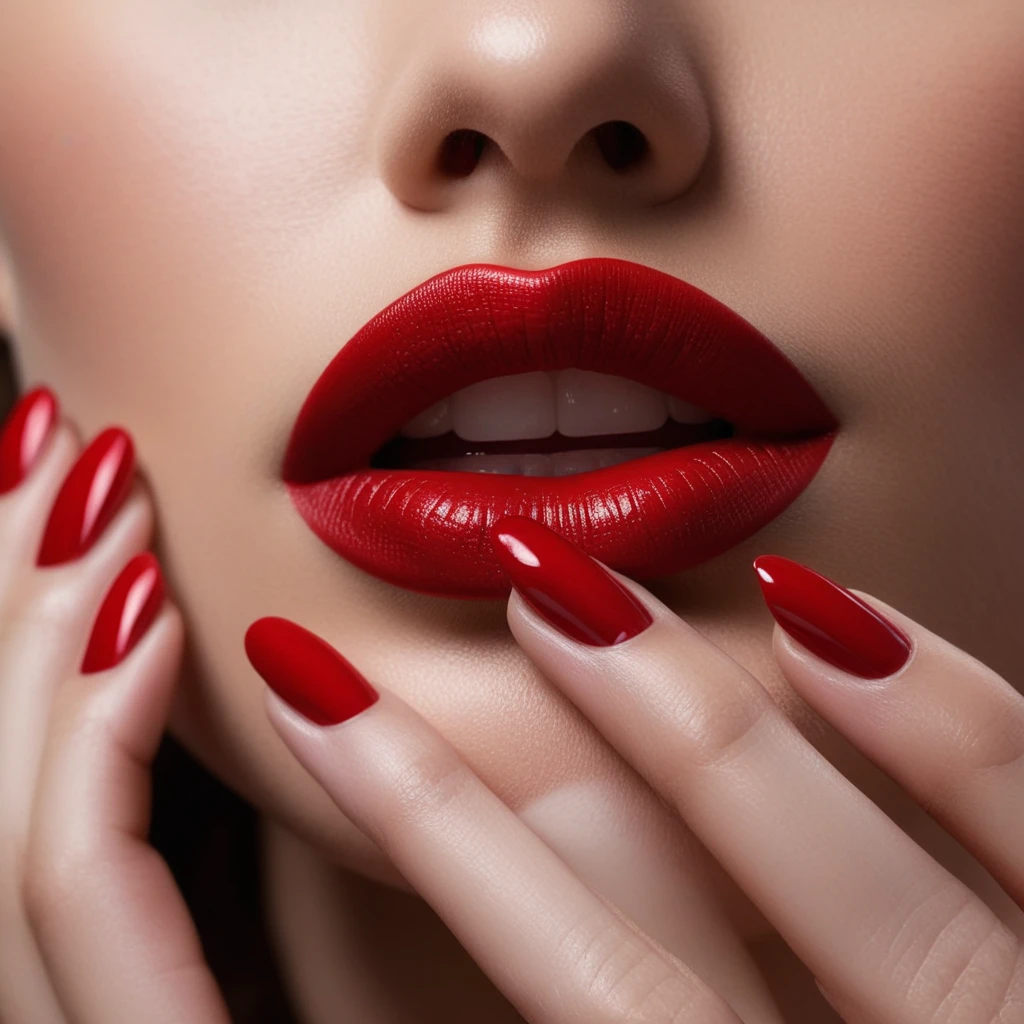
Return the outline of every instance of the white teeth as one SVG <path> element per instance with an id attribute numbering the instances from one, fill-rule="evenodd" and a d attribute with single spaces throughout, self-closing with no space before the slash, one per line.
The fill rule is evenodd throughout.
<path id="1" fill-rule="evenodd" d="M 611 375 L 576 369 L 568 369 L 558 373 L 557 392 L 559 433 L 570 437 L 639 432 L 661 428 L 667 418 L 667 397 L 661 392 L 634 381 Z"/>
<path id="2" fill-rule="evenodd" d="M 455 393 L 452 399 L 452 422 L 455 433 L 466 440 L 483 441 L 544 438 L 555 432 L 557 424 L 551 376 L 542 370 L 529 373 L 514 375 L 482 381 Z"/>
<path id="3" fill-rule="evenodd" d="M 669 402 L 669 414 L 672 419 L 682 423 L 696 424 L 710 422 L 713 418 L 710 413 L 697 406 L 674 397 L 670 397 Z"/>
<path id="4" fill-rule="evenodd" d="M 617 376 L 572 368 L 556 372 L 538 371 L 489 379 L 460 390 L 416 416 L 403 427 L 400 434 L 410 438 L 432 438 L 453 431 L 464 440 L 481 441 L 523 440 L 547 437 L 557 431 L 568 438 L 651 431 L 663 426 L 669 416 L 675 421 L 692 424 L 707 423 L 714 418 L 706 410 L 639 383 Z"/>
<path id="5" fill-rule="evenodd" d="M 530 476 L 564 476 L 591 471 L 659 452 L 665 450 L 660 448 L 630 448 L 626 449 L 597 449 L 559 452 L 550 454 L 496 455 L 478 454 L 451 458 L 422 461 L 409 468 Z"/>
<path id="6" fill-rule="evenodd" d="M 452 430 L 452 420 L 449 399 L 443 399 L 415 417 L 404 426 L 401 432 L 404 436 L 412 438 L 428 438 L 442 435 Z"/>
<path id="7" fill-rule="evenodd" d="M 550 455 L 552 472 L 546 475 L 564 476 L 577 474 L 616 465 L 620 463 L 644 457 L 665 450 L 660 448 L 598 449 L 559 452 Z"/>

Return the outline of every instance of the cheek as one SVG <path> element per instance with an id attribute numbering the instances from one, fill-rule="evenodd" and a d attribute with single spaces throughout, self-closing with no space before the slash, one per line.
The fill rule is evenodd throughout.
<path id="1" fill-rule="evenodd" d="M 894 370 L 903 387 L 910 372 L 943 388 L 952 379 L 981 380 L 986 391 L 1021 355 L 1022 292 L 1018 281 L 1024 253 L 1024 31 L 1024 9 L 1014 0 L 945 2 L 926 12 L 917 5 L 868 4 L 839 15 L 830 4 L 813 14 L 803 2 L 779 7 L 806 19 L 779 27 L 742 88 L 741 122 L 733 126 L 743 148 L 737 160 L 736 192 L 746 195 L 745 261 L 768 266 L 774 292 L 785 295 L 791 306 L 779 312 L 791 329 L 805 316 L 808 337 L 820 336 L 822 318 L 846 321 L 827 326 L 839 338 L 828 356 L 832 376 L 843 361 L 862 404 L 866 385 L 885 390 Z M 771 74 L 770 88 L 754 76 Z M 865 378 L 864 368 L 875 363 L 876 372 Z"/>
<path id="2" fill-rule="evenodd" d="M 1024 481 L 1004 469 L 1016 461 L 1024 415 L 1020 394 L 1024 375 L 1024 291 L 1019 284 L 1024 255 L 1024 8 L 1014 0 L 899 5 L 876 3 L 849 5 L 848 11 L 798 0 L 763 8 L 728 0 L 716 16 L 733 19 L 720 38 L 744 41 L 739 56 L 721 47 L 709 72 L 715 76 L 724 173 L 720 239 L 730 272 L 722 297 L 743 309 L 756 295 L 756 321 L 771 335 L 792 342 L 795 357 L 822 385 L 845 430 L 821 479 L 819 524 L 843 523 L 849 538 L 860 529 L 864 548 L 886 543 L 893 567 L 913 560 L 924 592 L 928 572 L 942 572 L 933 552 L 955 546 L 966 563 L 989 556 L 1024 505 Z M 896 586 L 911 587 L 907 574 L 893 569 Z"/>
<path id="3" fill-rule="evenodd" d="M 728 139 L 732 139 L 727 232 L 735 301 L 764 300 L 758 324 L 779 339 L 796 338 L 793 352 L 822 385 L 845 430 L 803 507 L 805 520 L 784 523 L 793 556 L 813 563 L 827 545 L 837 563 L 847 560 L 850 580 L 870 572 L 871 587 L 962 646 L 987 651 L 989 664 L 1015 665 L 1013 645 L 967 595 L 984 574 L 993 606 L 1020 604 L 1018 524 L 1024 509 L 1024 479 L 1017 470 L 1024 419 L 1024 293 L 1020 278 L 1024 252 L 1024 6 L 1008 0 L 894 4 L 820 5 L 797 1 L 772 5 L 776 23 L 736 2 L 735 27 L 763 31 L 735 67 L 745 73 L 721 86 Z"/>
<path id="4" fill-rule="evenodd" d="M 18 342 L 30 375 L 52 384 L 86 436 L 113 418 L 130 426 L 156 503 L 161 558 L 190 626 L 192 662 L 173 728 L 218 774 L 310 836 L 327 832 L 345 849 L 359 844 L 271 731 L 241 641 L 248 624 L 263 614 L 286 614 L 327 637 L 369 673 L 438 722 L 514 803 L 546 789 L 552 778 L 609 775 L 616 770 L 575 712 L 530 672 L 508 637 L 501 607 L 452 628 L 453 610 L 435 603 L 417 620 L 423 601 L 380 594 L 382 588 L 331 559 L 292 511 L 275 472 L 292 420 L 310 384 L 344 339 L 394 296 L 465 254 L 461 237 L 420 249 L 421 263 L 405 269 L 396 255 L 410 248 L 408 230 L 381 189 L 366 193 L 373 101 L 364 71 L 375 59 L 372 42 L 343 19 L 347 5 L 317 4 L 308 18 L 288 5 L 268 5 L 228 24 L 159 22 L 153 5 L 114 1 L 108 18 L 42 11 L 20 22 L 19 38 L 0 42 L 0 220 L 14 252 L 20 303 Z M 519 730 L 506 729 L 509 713 L 518 716 Z"/>
<path id="5" fill-rule="evenodd" d="M 342 196 L 365 160 L 361 125 L 351 112 L 367 107 L 360 72 L 369 48 L 352 19 L 321 4 L 304 16 L 277 5 L 250 5 L 227 16 L 203 12 L 197 4 L 163 5 L 112 0 L 100 18 L 93 8 L 40 0 L 0 33 L 0 222 L 10 246 L 19 299 L 19 337 L 36 374 L 64 389 L 68 404 L 88 421 L 95 409 L 114 409 L 144 425 L 156 411 L 148 404 L 155 393 L 191 395 L 201 409 L 217 408 L 203 392 L 247 356 L 254 363 L 283 336 L 263 343 L 258 327 L 277 303 L 271 287 L 296 263 L 295 251 L 323 226 L 329 198 Z M 305 23 L 314 17 L 323 22 L 319 31 Z M 132 392 L 147 396 L 132 406 Z"/>

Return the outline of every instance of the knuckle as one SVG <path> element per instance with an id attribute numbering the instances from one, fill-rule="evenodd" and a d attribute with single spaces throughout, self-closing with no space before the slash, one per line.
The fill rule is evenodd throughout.
<path id="1" fill-rule="evenodd" d="M 71 848 L 55 851 L 37 842 L 30 842 L 25 858 L 20 883 L 21 905 L 27 921 L 38 938 L 43 939 L 60 926 L 88 882 L 89 874 L 86 860 L 81 851 Z"/>
<path id="2" fill-rule="evenodd" d="M 679 975 L 674 975 L 653 986 L 640 1006 L 641 1020 L 657 1021 L 661 1024 L 736 1024 L 737 1017 L 718 995 L 703 987 L 696 988 Z"/>
<path id="3" fill-rule="evenodd" d="M 35 934 L 40 937 L 45 936 L 51 929 L 67 901 L 68 882 L 66 874 L 51 871 L 37 864 L 33 864 L 22 874 L 20 890 L 21 905 L 28 923 Z"/>
<path id="4" fill-rule="evenodd" d="M 1020 990 L 1014 998 L 1010 996 L 1013 975 L 1019 962 L 1019 951 L 1015 940 L 1007 928 L 1000 921 L 991 927 L 988 935 L 957 955 L 951 952 L 930 965 L 939 979 L 937 1003 L 933 1016 L 935 1020 L 975 1020 L 989 1022 L 1020 1020 L 1019 1015 L 1007 1016 L 1008 998 L 1020 1006 Z"/>
<path id="5" fill-rule="evenodd" d="M 977 786 L 1016 776 L 1024 772 L 1024 715 L 1002 709 L 974 719 L 969 725 L 958 723 L 948 745 L 955 752 L 954 756 L 935 760 L 917 798 L 923 810 L 930 815 L 938 817 L 959 811 L 973 800 Z"/>
<path id="6" fill-rule="evenodd" d="M 602 978 L 596 979 L 589 993 L 592 999 L 613 1019 L 626 1019 L 661 1024 L 698 1020 L 705 1021 L 708 1017 L 697 1017 L 691 990 L 683 982 L 682 978 L 662 958 L 651 953 L 640 957 L 616 974 L 609 974 L 607 982 Z"/>
<path id="7" fill-rule="evenodd" d="M 1017 1021 L 1024 1020 L 1024 946 L 1019 946 L 1015 962 L 1007 982 L 997 1010 L 992 1016 L 991 1024 L 1012 1024 Z"/>
<path id="8" fill-rule="evenodd" d="M 444 817 L 455 802 L 465 794 L 473 782 L 473 777 L 468 767 L 455 752 L 429 746 L 409 755 L 397 769 L 390 788 L 398 820 L 406 824 L 423 824 Z"/>
<path id="9" fill-rule="evenodd" d="M 971 733 L 962 747 L 963 757 L 970 771 L 979 775 L 1002 769 L 1019 769 L 1024 763 L 1024 714 L 1017 710 L 1009 713 L 1001 706 L 985 717 Z"/>
<path id="10" fill-rule="evenodd" d="M 19 628 L 41 629 L 50 632 L 65 631 L 79 625 L 83 616 L 82 602 L 79 594 L 67 579 L 55 580 L 51 578 L 37 579 L 14 604 L 11 614 L 12 624 L 17 635 Z"/>
<path id="11" fill-rule="evenodd" d="M 772 707 L 767 700 L 758 696 L 752 699 L 748 691 L 728 691 L 712 696 L 701 695 L 694 701 L 684 695 L 674 717 L 679 724 L 678 734 L 684 738 L 683 755 L 689 768 L 704 771 L 719 769 L 742 757 L 758 740 L 762 729 L 770 724 Z"/>
<path id="12" fill-rule="evenodd" d="M 25 862 L 24 844 L 20 836 L 6 835 L 0 839 L 0 928 L 5 929 L 24 916 L 22 892 L 23 866 Z"/>
<path id="13" fill-rule="evenodd" d="M 1008 980 L 1019 967 L 1020 945 L 1011 931 L 972 892 L 944 910 L 930 927 L 920 929 L 919 935 L 910 941 L 894 965 L 908 999 L 925 1000 L 931 1011 L 927 1019 L 941 1020 L 994 1021 L 1001 1019 L 993 1014 L 995 1006 L 1006 1003 Z"/>
<path id="14" fill-rule="evenodd" d="M 716 1024 L 734 1020 L 722 1001 L 704 985 L 684 973 L 683 969 L 634 933 L 617 925 L 615 921 L 595 921 L 595 915 L 587 915 L 563 935 L 558 947 L 558 956 L 567 962 L 590 1018 L 602 1020 L 626 1020 L 655 1024 Z"/>

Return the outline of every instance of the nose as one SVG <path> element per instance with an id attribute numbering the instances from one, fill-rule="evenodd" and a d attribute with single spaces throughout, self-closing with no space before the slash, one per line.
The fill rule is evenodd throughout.
<path id="1" fill-rule="evenodd" d="M 387 187 L 408 207 L 437 211 L 458 202 L 470 189 L 520 194 L 529 189 L 629 210 L 658 205 L 682 195 L 696 179 L 705 160 L 711 137 L 709 116 L 699 80 L 689 56 L 685 29 L 672 21 L 671 5 L 659 0 L 436 0 L 412 5 L 430 14 L 405 27 L 403 50 L 382 101 L 376 137 L 378 170 Z"/>

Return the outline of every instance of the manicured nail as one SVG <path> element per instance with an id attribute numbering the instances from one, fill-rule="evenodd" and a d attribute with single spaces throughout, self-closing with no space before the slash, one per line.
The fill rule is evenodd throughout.
<path id="1" fill-rule="evenodd" d="M 336 725 L 362 712 L 378 700 L 379 694 L 351 664 L 331 646 L 315 634 L 288 620 L 276 617 L 265 617 L 254 622 L 246 632 L 245 649 L 252 665 L 279 697 L 310 721 L 322 726 Z"/>
<path id="2" fill-rule="evenodd" d="M 134 468 L 134 447 L 129 435 L 122 428 L 112 427 L 100 433 L 83 452 L 68 474 L 54 503 L 37 559 L 37 566 L 51 566 L 71 561 L 89 550 L 119 509 L 130 492 Z"/>
<path id="3" fill-rule="evenodd" d="M 163 602 L 165 589 L 157 558 L 151 552 L 143 552 L 130 560 L 111 586 L 97 615 L 80 671 L 85 674 L 103 671 L 119 664 L 135 646 L 154 620 Z"/>
<path id="4" fill-rule="evenodd" d="M 896 626 L 851 592 L 811 569 L 781 556 L 761 555 L 753 562 L 765 600 L 774 617 L 787 633 L 815 654 L 835 667 L 865 679 L 883 678 L 898 671 L 909 659 L 912 648 L 911 640 Z"/>
<path id="5" fill-rule="evenodd" d="M 55 395 L 47 388 L 41 387 L 24 394 L 13 408 L 0 435 L 0 495 L 14 489 L 25 479 L 40 453 L 58 417 L 59 405 Z"/>
<path id="6" fill-rule="evenodd" d="M 520 594 L 539 615 L 574 640 L 594 646 L 611 646 L 632 638 L 650 626 L 653 619 L 645 607 L 596 561 L 573 543 L 535 520 L 519 516 L 500 519 L 490 528 L 490 538 L 502 568 Z"/>

